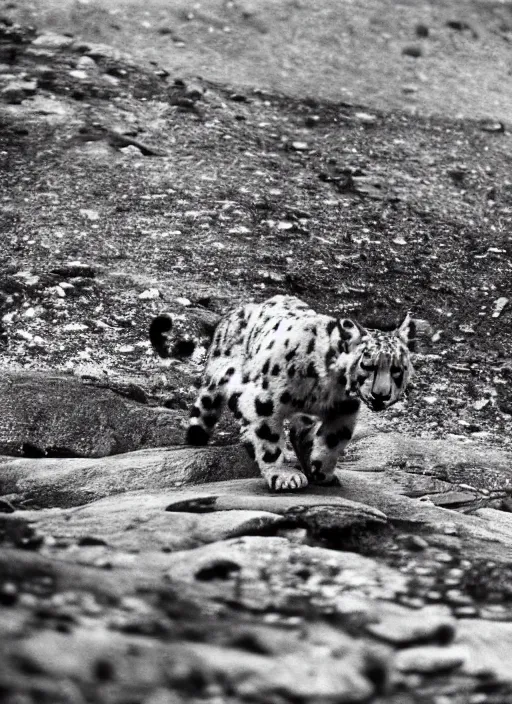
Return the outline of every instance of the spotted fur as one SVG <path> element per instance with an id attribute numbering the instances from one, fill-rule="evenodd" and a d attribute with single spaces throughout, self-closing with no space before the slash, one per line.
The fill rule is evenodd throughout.
<path id="1" fill-rule="evenodd" d="M 412 370 L 411 353 L 419 330 L 427 328 L 424 321 L 413 320 L 408 314 L 400 327 L 391 332 L 364 329 L 357 322 L 318 314 L 296 297 L 278 295 L 260 304 L 248 304 L 233 311 L 221 319 L 215 330 L 208 353 L 201 388 L 191 410 L 186 441 L 193 445 L 206 445 L 226 404 L 240 422 L 243 443 L 272 490 L 298 490 L 311 482 L 328 483 L 332 481 L 337 460 L 352 437 L 361 401 L 374 411 L 383 410 L 399 400 L 404 392 Z M 290 422 L 290 439 L 300 463 L 300 470 L 284 464 L 285 437 L 284 423 L 287 418 Z M 161 320 L 161 328 L 169 330 L 168 320 Z"/>

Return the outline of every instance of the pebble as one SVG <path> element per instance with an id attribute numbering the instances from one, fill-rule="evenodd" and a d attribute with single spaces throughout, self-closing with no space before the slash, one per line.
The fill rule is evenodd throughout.
<path id="1" fill-rule="evenodd" d="M 418 23 L 415 28 L 416 37 L 417 36 L 421 38 L 425 38 L 429 36 L 429 30 L 428 26 L 422 23 Z"/>
<path id="2" fill-rule="evenodd" d="M 459 668 L 465 661 L 467 657 L 467 651 L 465 647 L 459 645 L 441 646 L 424 645 L 405 649 L 398 652 L 395 659 L 395 665 L 398 670 L 404 672 L 419 672 L 427 674 L 431 674 L 450 671 Z"/>
<path id="3" fill-rule="evenodd" d="M 308 143 L 299 141 L 293 141 L 291 145 L 294 150 L 297 151 L 304 151 L 308 149 L 309 147 Z"/>

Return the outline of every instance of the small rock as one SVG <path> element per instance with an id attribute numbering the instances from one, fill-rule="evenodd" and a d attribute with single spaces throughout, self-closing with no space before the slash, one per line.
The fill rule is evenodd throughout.
<path id="1" fill-rule="evenodd" d="M 76 67 L 78 70 L 85 71 L 92 70 L 98 68 L 97 64 L 93 58 L 88 56 L 82 56 L 77 62 Z"/>
<path id="2" fill-rule="evenodd" d="M 402 92 L 405 94 L 413 94 L 417 92 L 419 88 L 415 85 L 411 84 L 407 84 L 403 86 L 402 87 Z"/>
<path id="3" fill-rule="evenodd" d="M 453 30 L 461 32 L 464 31 L 470 31 L 474 38 L 478 38 L 478 34 L 474 28 L 468 22 L 461 20 L 449 20 L 446 22 L 446 26 Z"/>
<path id="4" fill-rule="evenodd" d="M 0 497 L 0 513 L 12 513 L 16 510 L 12 504 L 8 499 L 4 497 Z"/>
<path id="5" fill-rule="evenodd" d="M 473 602 L 471 598 L 458 589 L 448 589 L 445 594 L 446 599 L 452 604 L 458 606 L 469 606 L 473 604 Z"/>
<path id="6" fill-rule="evenodd" d="M 231 101 L 238 102 L 248 102 L 248 97 L 240 93 L 232 93 L 229 97 Z"/>
<path id="7" fill-rule="evenodd" d="M 62 330 L 72 332 L 78 332 L 88 330 L 88 326 L 82 323 L 74 322 L 76 323 L 70 323 L 63 326 Z"/>
<path id="8" fill-rule="evenodd" d="M 367 126 L 371 126 L 377 124 L 377 116 L 369 113 L 360 111 L 355 113 L 354 118 L 359 122 Z"/>
<path id="9" fill-rule="evenodd" d="M 415 28 L 416 37 L 417 36 L 421 38 L 425 38 L 429 36 L 429 30 L 428 26 L 423 23 L 418 23 Z"/>
<path id="10" fill-rule="evenodd" d="M 493 318 L 498 318 L 505 307 L 509 302 L 509 299 L 505 297 L 500 297 L 495 301 L 493 310 L 492 315 Z"/>
<path id="11" fill-rule="evenodd" d="M 20 104 L 26 97 L 35 93 L 37 89 L 37 81 L 14 81 L 7 84 L 0 92 L 0 98 L 5 102 L 12 104 Z"/>
<path id="12" fill-rule="evenodd" d="M 423 55 L 423 51 L 421 47 L 417 45 L 409 45 L 402 48 L 402 55 L 409 56 L 414 58 L 418 58 Z"/>
<path id="13" fill-rule="evenodd" d="M 10 606 L 16 603 L 18 599 L 18 590 L 15 584 L 10 582 L 4 582 L 0 587 L 0 604 L 3 606 Z"/>
<path id="14" fill-rule="evenodd" d="M 480 122 L 480 130 L 491 133 L 501 133 L 505 132 L 505 126 L 503 122 L 497 120 L 489 119 L 485 119 Z"/>
<path id="15" fill-rule="evenodd" d="M 490 404 L 490 399 L 489 399 L 484 398 L 476 400 L 473 404 L 473 408 L 477 410 L 481 410 Z"/>
<path id="16" fill-rule="evenodd" d="M 46 33 L 38 36 L 32 43 L 33 46 L 50 49 L 61 49 L 69 47 L 73 42 L 73 38 L 55 33 Z"/>
<path id="17" fill-rule="evenodd" d="M 417 551 L 423 551 L 429 547 L 429 543 L 423 538 L 419 536 L 413 535 L 408 535 L 404 541 L 404 547 Z"/>
<path id="18" fill-rule="evenodd" d="M 426 606 L 418 610 L 412 610 L 399 606 L 388 604 L 380 622 L 369 624 L 366 628 L 373 635 L 381 639 L 396 645 L 404 645 L 410 643 L 432 641 L 441 644 L 447 644 L 453 640 L 456 629 L 455 621 L 446 607 L 440 606 Z"/>
<path id="19" fill-rule="evenodd" d="M 77 544 L 82 547 L 89 546 L 106 546 L 107 542 L 103 539 L 95 536 L 84 536 L 79 539 Z"/>
<path id="20" fill-rule="evenodd" d="M 139 299 L 146 300 L 156 299 L 160 298 L 161 295 L 159 289 L 155 288 L 151 288 L 144 291 L 140 294 L 139 295 Z"/>
<path id="21" fill-rule="evenodd" d="M 467 651 L 465 647 L 458 645 L 454 645 L 441 647 L 425 645 L 405 649 L 398 652 L 395 659 L 395 665 L 398 670 L 402 672 L 418 672 L 428 674 L 451 671 L 462 666 L 467 658 Z"/>
<path id="22" fill-rule="evenodd" d="M 447 491 L 447 492 L 432 496 L 430 498 L 433 503 L 438 506 L 446 506 L 470 503 L 476 499 L 476 495 L 470 492 L 456 491 Z"/>
<path id="23" fill-rule="evenodd" d="M 295 141 L 291 143 L 292 148 L 296 151 L 306 151 L 309 147 L 308 143 L 299 141 Z"/>
<path id="24" fill-rule="evenodd" d="M 87 71 L 78 69 L 73 69 L 69 71 L 68 70 L 68 75 L 79 80 L 84 80 L 88 78 L 88 75 Z"/>
<path id="25" fill-rule="evenodd" d="M 129 145 L 127 146 L 122 148 L 121 147 L 119 151 L 128 156 L 138 157 L 142 157 L 143 156 L 142 152 L 139 148 L 134 145 Z"/>
<path id="26" fill-rule="evenodd" d="M 314 127 L 318 125 L 320 121 L 320 117 L 317 115 L 310 115 L 305 118 L 305 126 L 308 127 Z"/>
<path id="27" fill-rule="evenodd" d="M 93 209 L 80 209 L 80 215 L 85 218 L 91 221 L 96 221 L 100 218 L 98 211 Z"/>

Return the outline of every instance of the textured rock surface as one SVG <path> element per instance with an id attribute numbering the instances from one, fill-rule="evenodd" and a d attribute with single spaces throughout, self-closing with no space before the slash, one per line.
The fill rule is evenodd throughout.
<path id="1" fill-rule="evenodd" d="M 23 455 L 31 457 L 54 456 L 100 457 L 152 446 L 175 445 L 181 442 L 182 431 L 179 424 L 180 415 L 174 411 L 151 407 L 145 403 L 144 392 L 133 385 L 126 385 L 121 393 L 82 382 L 71 376 L 60 375 L 3 373 L 0 383 L 0 453 L 10 455 Z"/>

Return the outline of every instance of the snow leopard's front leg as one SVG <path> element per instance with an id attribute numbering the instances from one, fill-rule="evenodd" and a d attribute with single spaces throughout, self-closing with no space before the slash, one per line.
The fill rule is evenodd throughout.
<path id="1" fill-rule="evenodd" d="M 308 436 L 313 441 L 309 459 L 309 466 L 311 474 L 311 482 L 328 484 L 335 481 L 334 473 L 338 459 L 351 439 L 357 419 L 360 403 L 355 399 L 348 399 L 339 403 L 333 408 L 326 412 L 320 420 L 313 427 Z"/>
<path id="2" fill-rule="evenodd" d="M 267 391 L 253 384 L 247 384 L 237 400 L 237 410 L 242 423 L 242 436 L 244 444 L 250 457 L 255 460 L 263 477 L 271 489 L 277 491 L 296 490 L 307 486 L 308 482 L 304 473 L 297 469 L 284 466 L 284 452 L 285 440 L 283 422 L 283 414 L 278 400 Z"/>

